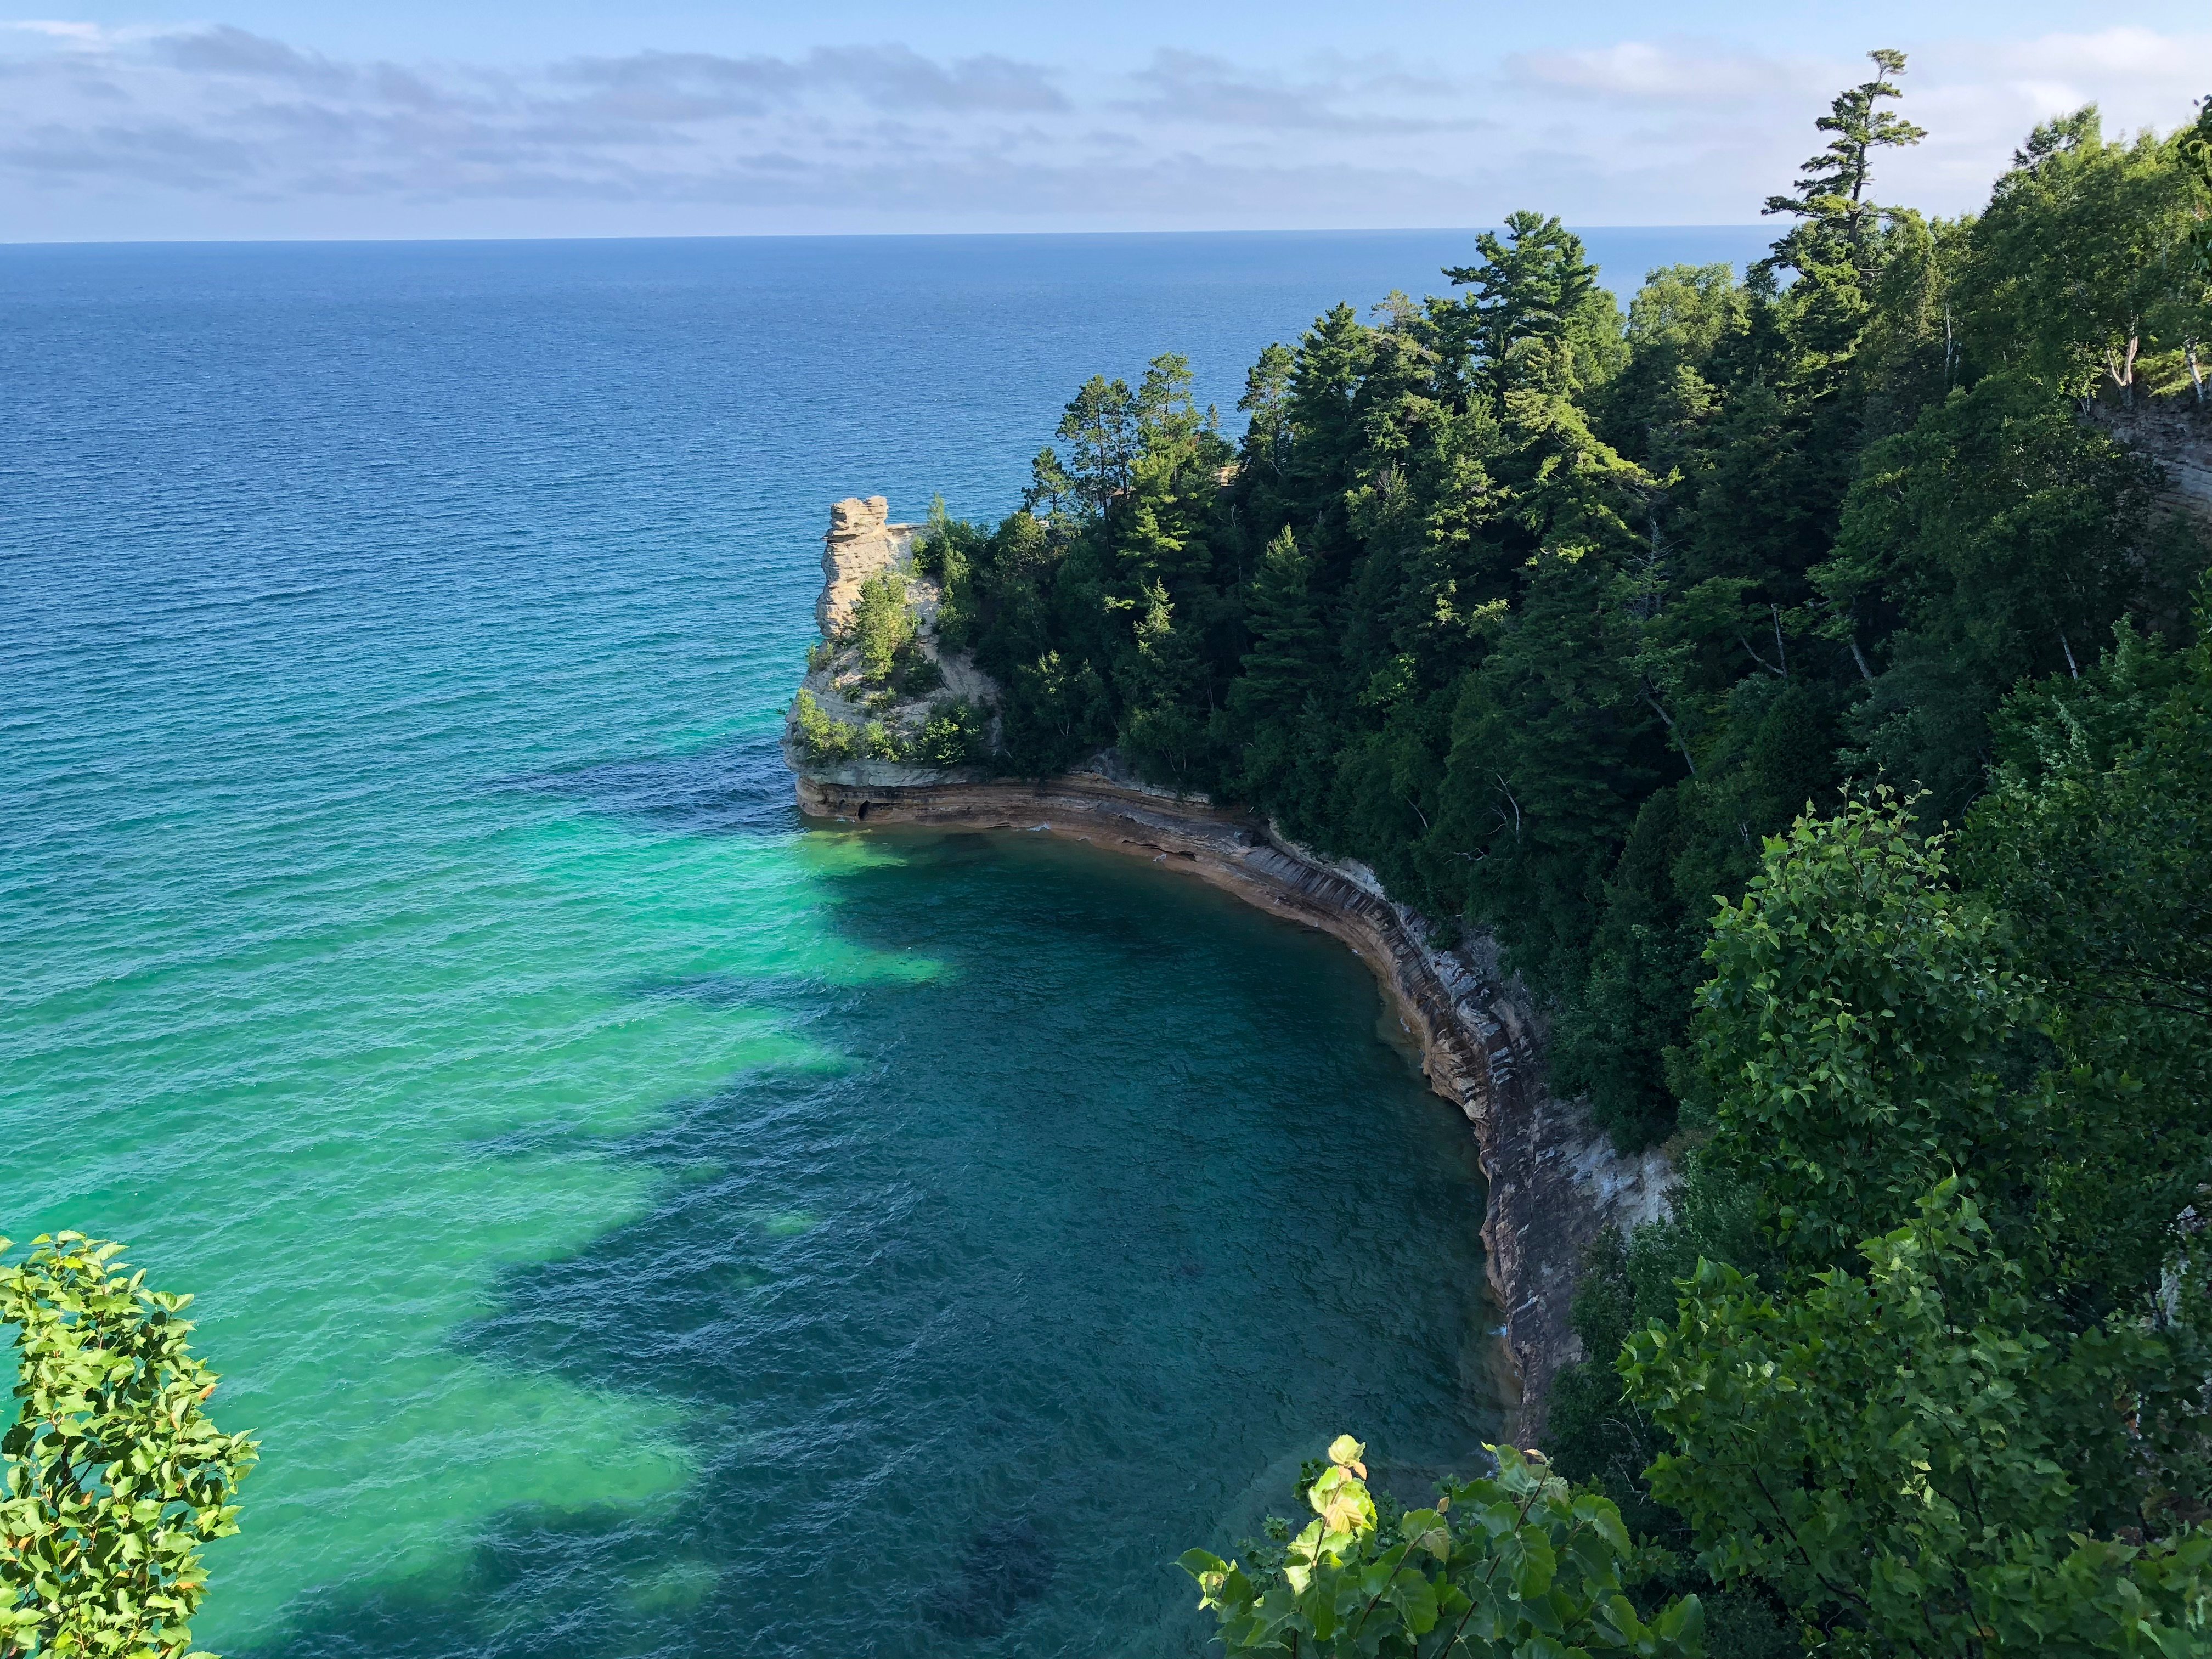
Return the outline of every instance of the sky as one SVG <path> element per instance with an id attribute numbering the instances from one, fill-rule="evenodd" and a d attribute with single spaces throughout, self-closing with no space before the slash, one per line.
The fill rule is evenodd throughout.
<path id="1" fill-rule="evenodd" d="M 1747 224 L 1818 143 L 1812 123 L 1876 46 L 1908 52 L 1905 111 L 1929 137 L 1884 166 L 1877 194 L 1938 213 L 1970 210 L 2035 122 L 2096 101 L 2110 131 L 2171 130 L 2212 87 L 2212 9 L 2201 0 L 2135 0 L 2126 8 L 2048 0 L 1865 0 L 1853 4 L 1543 3 L 1541 0 L 1104 0 L 1085 6 L 990 0 L 921 5 L 871 1 L 550 0 L 531 7 L 419 0 L 360 5 L 243 0 L 105 0 L 75 9 L 0 15 L 0 240 L 32 241 L 1462 227 L 1532 206 L 1583 225 Z"/>

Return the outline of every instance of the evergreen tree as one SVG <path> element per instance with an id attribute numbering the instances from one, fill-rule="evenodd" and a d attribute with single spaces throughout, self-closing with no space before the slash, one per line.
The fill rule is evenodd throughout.
<path id="1" fill-rule="evenodd" d="M 1127 487 L 1139 445 L 1137 403 L 1125 381 L 1093 376 L 1067 404 L 1055 434 L 1071 448 L 1065 473 L 1074 495 L 1090 513 L 1103 516 L 1115 496 Z M 1041 486 L 1061 469 L 1056 456 L 1037 483 Z"/>
<path id="2" fill-rule="evenodd" d="M 1248 373 L 1245 391 L 1237 407 L 1249 416 L 1243 448 L 1246 466 L 1263 469 L 1269 478 L 1279 478 L 1291 438 L 1290 391 L 1297 358 L 1290 348 L 1275 342 L 1264 348 L 1254 367 Z"/>
<path id="3" fill-rule="evenodd" d="M 1494 400 L 1502 401 L 1506 385 L 1506 364 L 1518 343 L 1538 339 L 1565 347 L 1589 302 L 1598 296 L 1597 268 L 1588 260 L 1583 243 L 1555 218 L 1525 210 L 1508 215 L 1503 236 L 1486 232 L 1476 238 L 1481 264 L 1447 268 L 1443 274 L 1453 285 L 1471 287 L 1474 292 L 1462 307 L 1438 307 L 1438 316 L 1448 319 L 1447 337 L 1454 354 L 1471 359 L 1476 380 Z M 1601 366 L 1582 364 L 1595 379 Z"/>
<path id="4" fill-rule="evenodd" d="M 1846 264 L 1862 282 L 1873 271 L 1879 222 L 1883 211 L 1868 196 L 1876 150 L 1918 144 L 1926 131 L 1881 106 L 1902 95 L 1891 76 L 1902 75 L 1907 61 L 1904 52 L 1880 48 L 1867 54 L 1877 71 L 1870 79 L 1844 90 L 1815 124 L 1819 131 L 1834 134 L 1826 146 L 1802 166 L 1793 192 L 1769 196 L 1762 210 L 1768 215 L 1788 214 L 1802 221 L 1777 244 L 1770 262 L 1814 281 L 1838 263 Z"/>
<path id="5" fill-rule="evenodd" d="M 1249 589 L 1245 621 L 1252 642 L 1227 697 L 1228 741 L 1240 752 L 1239 776 L 1250 799 L 1271 807 L 1282 805 L 1282 792 L 1303 756 L 1299 733 L 1306 702 L 1322 679 L 1327 657 L 1319 608 L 1310 590 L 1310 565 L 1287 526 L 1268 542 Z"/>
<path id="6" fill-rule="evenodd" d="M 2004 688 L 2027 675 L 2075 673 L 2115 623 L 2177 580 L 2149 520 L 2155 471 L 2021 376 L 1996 375 L 1929 410 L 1911 432 L 1873 446 L 1863 459 L 1833 556 L 1814 573 L 1837 629 L 1874 663 L 1887 663 L 1856 721 L 1868 766 L 1931 793 L 1923 811 L 1932 823 L 1957 815 L 1978 788 L 1989 759 L 1988 719 Z"/>

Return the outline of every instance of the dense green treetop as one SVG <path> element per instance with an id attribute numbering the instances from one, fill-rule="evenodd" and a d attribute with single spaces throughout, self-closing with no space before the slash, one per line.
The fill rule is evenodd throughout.
<path id="1" fill-rule="evenodd" d="M 943 537 L 949 632 L 1007 688 L 997 763 L 1014 774 L 1047 774 L 1111 745 L 1146 776 L 1257 809 L 1298 839 L 1372 864 L 1393 892 L 1432 915 L 1483 926 L 1554 1017 L 1556 1082 L 1583 1094 L 1625 1146 L 1665 1137 L 1678 1120 L 1689 1003 L 1713 898 L 1741 895 L 1765 838 L 1847 782 L 1885 780 L 1913 800 L 1922 831 L 1955 823 L 1987 786 L 2002 698 L 2021 679 L 2088 672 L 2123 621 L 2157 640 L 2185 638 L 2203 540 L 2160 513 L 2158 467 L 2083 415 L 2085 398 L 2119 416 L 2148 401 L 2189 407 L 2212 266 L 2212 115 L 2169 137 L 2106 138 L 2092 109 L 2035 131 L 1978 216 L 1934 222 L 1882 198 L 1881 160 L 1923 133 L 1899 111 L 1905 62 L 1885 50 L 1817 122 L 1824 146 L 1765 206 L 1790 225 L 1742 281 L 1723 266 L 1655 270 L 1622 313 L 1571 229 L 1531 211 L 1479 238 L 1441 295 L 1332 308 L 1297 343 L 1267 347 L 1249 374 L 1236 446 L 1190 400 L 1188 364 L 1162 356 L 1137 386 L 1097 378 L 1079 391 L 1016 515 Z"/>

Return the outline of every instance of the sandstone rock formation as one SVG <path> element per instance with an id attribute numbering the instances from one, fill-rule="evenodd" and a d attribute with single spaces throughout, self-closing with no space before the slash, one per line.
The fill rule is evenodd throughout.
<path id="1" fill-rule="evenodd" d="M 941 650 L 935 629 L 943 592 L 938 581 L 915 568 L 915 543 L 921 526 L 890 523 L 884 496 L 843 500 L 833 504 L 822 563 L 825 580 L 815 611 L 824 640 L 811 654 L 800 694 L 839 736 L 838 753 L 823 754 L 808 744 L 802 731 L 797 697 L 787 720 L 783 748 L 787 763 L 800 774 L 854 785 L 923 784 L 981 775 L 975 768 L 951 768 L 931 763 L 920 742 L 931 720 L 958 703 L 990 712 L 1000 703 L 1000 688 L 964 654 Z M 863 582 L 886 572 L 900 575 L 916 631 L 911 649 L 896 672 L 887 677 L 870 675 L 848 633 Z"/>
<path id="2" fill-rule="evenodd" d="M 847 626 L 863 581 L 882 571 L 910 564 L 917 525 L 889 523 L 887 499 L 881 496 L 848 498 L 833 504 L 822 562 L 825 583 L 817 603 L 816 619 L 824 638 L 833 638 Z"/>

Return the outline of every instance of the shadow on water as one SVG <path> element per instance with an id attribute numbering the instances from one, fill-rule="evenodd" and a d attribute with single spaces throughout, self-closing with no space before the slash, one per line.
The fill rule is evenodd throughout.
<path id="1" fill-rule="evenodd" d="M 931 1589 L 921 1600 L 924 1614 L 931 1625 L 950 1635 L 976 1638 L 999 1635 L 1026 1604 L 1041 1595 L 1052 1583 L 1057 1557 L 1036 1522 L 1025 1517 L 986 1526 L 973 1534 L 961 1552 L 957 1577 Z"/>
<path id="2" fill-rule="evenodd" d="M 661 1000 L 687 1002 L 711 1009 L 772 1008 L 799 1012 L 810 1009 L 819 1001 L 823 988 L 819 981 L 793 975 L 751 976 L 720 972 L 710 972 L 666 979 L 640 977 L 619 987 L 622 994 L 642 1001 Z"/>
<path id="3" fill-rule="evenodd" d="M 640 1619 L 635 1607 L 605 1592 L 635 1573 L 639 1559 L 665 1559 L 684 1540 L 668 1529 L 644 1526 L 618 1510 L 562 1514 L 532 1507 L 511 1510 L 495 1518 L 436 1581 L 403 1581 L 356 1595 L 318 1596 L 296 1612 L 289 1636 L 272 1646 L 231 1650 L 231 1658 L 392 1659 L 574 1659 L 580 1654 L 690 1655 L 701 1650 L 674 1638 L 678 1627 L 666 1621 Z"/>
<path id="4" fill-rule="evenodd" d="M 938 1393 L 940 1414 L 957 1413 L 957 1394 L 902 1359 L 945 1330 L 949 1316 L 913 1291 L 946 1277 L 925 1192 L 884 1168 L 842 1199 L 823 1197 L 824 1177 L 848 1155 L 851 1112 L 882 1080 L 766 1073 L 672 1109 L 662 1123 L 612 1148 L 665 1174 L 663 1196 L 650 1215 L 600 1237 L 586 1253 L 504 1274 L 487 1316 L 454 1334 L 456 1349 L 513 1369 L 549 1370 L 588 1389 L 648 1395 L 679 1405 L 694 1474 L 673 1502 L 642 1511 L 514 1508 L 496 1517 L 437 1576 L 325 1595 L 296 1609 L 282 1640 L 231 1655 L 246 1659 L 569 1659 L 579 1654 L 678 1656 L 991 1653 L 1053 1583 L 1057 1554 L 1030 1509 L 964 1523 L 958 1517 L 1041 1502 L 1037 1479 L 1009 1472 L 988 1444 L 962 1453 L 929 1442 L 956 1437 L 923 1417 L 888 1425 L 866 1421 L 873 1395 Z M 953 1346 L 974 1342 L 973 1322 L 951 1316 Z M 493 1153 L 530 1150 L 519 1140 L 486 1147 Z"/>
<path id="5" fill-rule="evenodd" d="M 532 1508 L 510 1510 L 491 1522 L 434 1589 L 404 1582 L 362 1596 L 325 1598 L 301 1613 L 288 1639 L 276 1646 L 234 1652 L 233 1659 L 576 1659 L 583 1654 L 672 1659 L 780 1652 L 798 1655 L 969 1651 L 1000 1636 L 1053 1580 L 1054 1555 L 1035 1523 L 1024 1518 L 982 1529 L 962 1548 L 957 1574 L 924 1592 L 916 1604 L 930 1635 L 918 1645 L 887 1645 L 857 1630 L 825 1631 L 819 1643 L 787 1637 L 766 1644 L 745 1582 L 705 1559 L 719 1540 L 700 1521 L 650 1526 L 613 1510 L 564 1514 Z M 839 1576 L 855 1603 L 872 1604 L 880 1592 L 865 1563 L 848 1563 Z"/>
<path id="6" fill-rule="evenodd" d="M 694 1472 L 675 1498 L 636 1511 L 511 1510 L 479 1534 L 435 1579 L 351 1589 L 299 1607 L 283 1638 L 232 1659 L 536 1659 L 536 1656 L 1069 1655 L 1168 1659 L 1203 1652 L 1206 1638 L 1173 1557 L 1188 1544 L 1234 1545 L 1220 1526 L 1287 1505 L 1297 1459 L 1351 1426 L 1437 1467 L 1497 1432 L 1482 1377 L 1479 1176 L 1466 1133 L 1375 1035 L 1372 984 L 1337 947 L 1119 861 L 1016 837 L 884 836 L 895 860 L 836 871 L 826 922 L 867 950 L 924 954 L 943 965 L 937 978 L 848 988 L 801 978 L 709 975 L 632 984 L 630 995 L 775 1010 L 834 1030 L 845 1070 L 765 1069 L 668 1107 L 647 1128 L 591 1149 L 658 1172 L 654 1208 L 570 1257 L 510 1270 L 454 1346 L 481 1360 L 677 1407 Z M 609 782 L 587 787 L 669 810 L 662 784 Z"/>
<path id="7" fill-rule="evenodd" d="M 705 835 L 781 836 L 801 827 L 790 776 L 775 734 L 767 732 L 701 750 L 614 760 L 500 779 L 493 787 L 561 798 L 597 812 L 661 831 Z"/>

